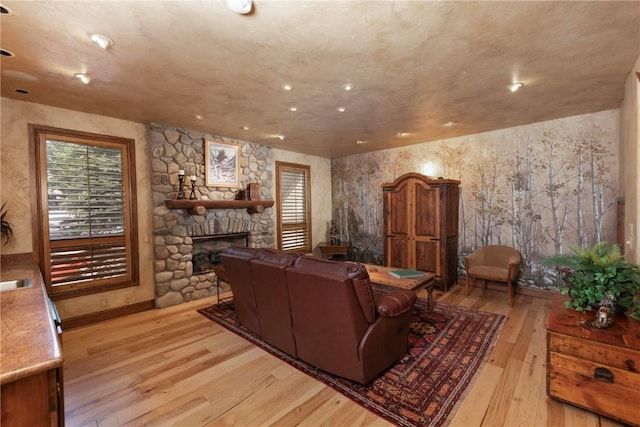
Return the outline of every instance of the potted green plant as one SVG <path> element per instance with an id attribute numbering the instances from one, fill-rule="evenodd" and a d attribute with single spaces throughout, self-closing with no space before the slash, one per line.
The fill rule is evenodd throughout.
<path id="1" fill-rule="evenodd" d="M 0 229 L 2 244 L 7 244 L 11 240 L 13 233 L 12 226 L 5 218 L 8 212 L 5 208 L 6 203 L 5 201 L 0 209 L 0 218 L 1 222 Z"/>
<path id="2" fill-rule="evenodd" d="M 629 315 L 636 319 L 640 320 L 640 299 L 635 297 L 640 293 L 640 268 L 626 261 L 621 255 L 619 246 L 606 242 L 600 242 L 589 248 L 572 247 L 573 254 L 559 254 L 544 259 L 543 264 L 555 267 L 563 273 L 565 279 L 557 286 L 561 293 L 569 296 L 570 300 L 565 303 L 566 307 L 578 311 L 590 310 L 600 305 L 609 294 L 615 298 L 615 303 L 626 311 L 630 308 L 635 308 Z"/>

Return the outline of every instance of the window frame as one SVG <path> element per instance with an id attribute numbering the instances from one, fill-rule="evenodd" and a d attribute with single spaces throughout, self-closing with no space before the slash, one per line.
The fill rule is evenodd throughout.
<path id="1" fill-rule="evenodd" d="M 276 161 L 276 192 L 277 214 L 277 226 L 278 224 L 277 241 L 278 249 L 283 249 L 283 230 L 297 228 L 301 225 L 304 225 L 307 233 L 307 246 L 293 249 L 288 249 L 287 252 L 298 252 L 311 253 L 313 249 L 312 232 L 311 186 L 311 170 L 310 165 L 307 165 Z M 281 172 L 301 172 L 305 174 L 305 181 L 306 185 L 305 192 L 305 207 L 306 221 L 302 223 L 298 223 L 294 225 L 286 225 L 282 223 L 282 213 Z"/>
<path id="2" fill-rule="evenodd" d="M 140 286 L 139 272 L 137 203 L 135 154 L 135 140 L 133 139 L 39 125 L 29 123 L 30 171 L 30 179 L 33 184 L 31 194 L 32 231 L 34 260 L 40 267 L 48 294 L 55 300 L 99 293 L 127 287 Z M 50 278 L 50 249 L 48 207 L 46 151 L 45 143 L 47 139 L 98 146 L 117 147 L 122 151 L 122 171 L 125 229 L 123 238 L 126 249 L 127 274 L 123 277 L 118 277 L 89 281 L 52 286 Z M 70 239 L 79 241 L 83 239 Z M 110 239 L 106 237 L 102 240 Z"/>

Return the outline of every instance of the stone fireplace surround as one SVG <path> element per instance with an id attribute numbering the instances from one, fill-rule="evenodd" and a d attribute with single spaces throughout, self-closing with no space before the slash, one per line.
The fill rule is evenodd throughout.
<path id="1" fill-rule="evenodd" d="M 208 209 L 204 215 L 192 215 L 185 209 L 169 209 L 164 202 L 176 198 L 179 169 L 184 169 L 187 176 L 196 175 L 197 198 L 203 200 L 235 200 L 237 188 L 223 188 L 205 187 L 204 156 L 204 138 L 228 139 L 159 124 L 150 124 L 148 128 L 149 149 L 151 154 L 153 219 L 155 306 L 161 308 L 215 295 L 217 286 L 215 272 L 194 274 L 192 261 L 193 237 L 232 233 L 240 231 L 248 232 L 248 247 L 272 247 L 275 243 L 275 223 L 272 208 L 265 208 L 262 212 L 250 213 L 245 209 Z M 273 201 L 273 154 L 270 147 L 254 143 L 235 141 L 240 143 L 240 165 L 241 189 L 251 182 L 261 183 L 261 199 Z M 221 291 L 228 291 L 228 285 L 223 282 Z"/>

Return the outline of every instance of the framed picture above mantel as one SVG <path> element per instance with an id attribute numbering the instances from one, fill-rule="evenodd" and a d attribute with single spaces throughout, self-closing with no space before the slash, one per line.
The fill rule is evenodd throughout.
<path id="1" fill-rule="evenodd" d="M 239 166 L 240 144 L 215 139 L 205 139 L 205 166 L 206 186 L 221 187 L 240 187 Z"/>

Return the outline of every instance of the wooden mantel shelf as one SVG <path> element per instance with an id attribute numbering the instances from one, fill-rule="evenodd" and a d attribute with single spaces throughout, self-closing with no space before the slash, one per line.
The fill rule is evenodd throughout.
<path id="1" fill-rule="evenodd" d="M 272 200 L 200 200 L 178 199 L 174 199 L 170 200 L 166 200 L 165 205 L 170 209 L 187 209 L 189 214 L 196 215 L 203 215 L 207 209 L 246 209 L 250 214 L 263 212 L 264 208 L 273 207 L 274 201 Z"/>

